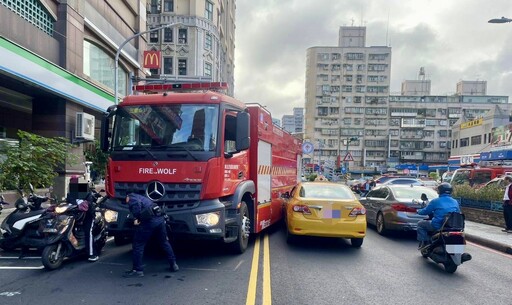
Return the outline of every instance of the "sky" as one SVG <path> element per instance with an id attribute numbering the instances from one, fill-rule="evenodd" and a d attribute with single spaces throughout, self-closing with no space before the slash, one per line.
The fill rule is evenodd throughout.
<path id="1" fill-rule="evenodd" d="M 400 94 L 401 84 L 404 80 L 417 80 L 420 67 L 424 67 L 426 78 L 431 80 L 431 95 L 455 94 L 457 81 L 466 80 L 487 80 L 487 95 L 509 95 L 512 102 L 512 23 L 496 24 L 487 23 L 490 18 L 512 17 L 512 5 L 510 0 L 310 0 L 236 0 L 235 61 L 235 97 L 244 102 L 257 102 L 267 107 L 274 118 L 281 119 L 284 114 L 292 114 L 293 107 L 305 107 L 305 80 L 306 50 L 311 47 L 322 46 L 337 46 L 339 26 L 366 26 L 366 46 L 380 46 L 387 45 L 392 48 L 390 94 Z"/>

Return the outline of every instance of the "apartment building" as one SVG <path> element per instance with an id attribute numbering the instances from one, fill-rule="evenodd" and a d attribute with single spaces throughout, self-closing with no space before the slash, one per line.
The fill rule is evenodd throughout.
<path id="1" fill-rule="evenodd" d="M 168 23 L 177 25 L 151 32 L 147 46 L 147 50 L 161 52 L 160 68 L 150 70 L 152 78 L 165 79 L 172 81 L 186 82 L 191 81 L 220 81 L 228 83 L 228 94 L 233 96 L 234 88 L 235 11 L 236 5 L 234 0 L 147 0 L 147 21 L 149 29 L 158 27 Z"/>
<path id="2" fill-rule="evenodd" d="M 303 133 L 304 131 L 304 108 L 300 107 L 295 107 L 297 108 L 293 108 L 293 112 L 295 127 L 294 133 Z"/>
<path id="3" fill-rule="evenodd" d="M 283 115 L 281 120 L 282 124 L 282 128 L 287 131 L 291 133 L 294 132 L 295 128 L 295 119 L 293 115 Z"/>
<path id="4" fill-rule="evenodd" d="M 386 46 L 366 46 L 366 27 L 340 27 L 339 36 L 339 45 L 330 47 L 312 47 L 307 50 L 306 67 L 306 77 L 305 138 L 311 141 L 315 146 L 314 156 L 305 156 L 316 163 L 320 161 L 335 160 L 339 156 L 343 159 L 348 151 L 355 158 L 350 170 L 361 170 L 368 161 L 376 164 L 386 160 L 386 148 L 388 136 L 388 106 L 391 60 L 391 48 Z M 365 156 L 371 156 L 369 160 Z"/>
<path id="5" fill-rule="evenodd" d="M 294 108 L 293 109 L 293 114 L 291 115 L 283 115 L 282 118 L 282 128 L 291 133 L 301 133 L 305 130 L 303 129 L 304 123 L 304 108 L 298 107 Z"/>
<path id="6" fill-rule="evenodd" d="M 464 81 L 457 84 L 457 94 L 444 96 L 430 95 L 430 81 L 422 77 L 417 80 L 403 82 L 402 87 L 402 95 L 389 95 L 391 57 L 391 48 L 379 46 L 366 47 L 364 42 L 366 36 L 364 27 L 340 27 L 340 45 L 336 47 L 312 47 L 307 50 L 306 84 L 305 139 L 315 144 L 314 154 L 305 157 L 306 162 L 316 163 L 332 162 L 339 159 L 343 160 L 349 153 L 354 161 L 349 161 L 350 171 L 354 173 L 374 173 L 405 164 L 425 165 L 446 164 L 450 154 L 452 128 L 460 119 L 469 120 L 482 116 L 499 105 L 502 111 L 509 114 L 512 109 L 507 96 L 486 96 L 481 81 L 476 82 Z M 473 95 L 465 95 L 469 91 Z"/>

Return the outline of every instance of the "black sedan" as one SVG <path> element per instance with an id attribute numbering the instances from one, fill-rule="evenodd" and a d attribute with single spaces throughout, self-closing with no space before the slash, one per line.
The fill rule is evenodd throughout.
<path id="1" fill-rule="evenodd" d="M 417 223 L 426 217 L 416 213 L 417 209 L 424 207 L 426 203 L 422 201 L 421 196 L 423 193 L 427 195 L 428 201 L 438 197 L 437 192 L 428 187 L 413 185 L 380 185 L 371 190 L 366 197 L 360 198 L 360 202 L 366 208 L 367 212 L 366 216 L 368 224 L 375 225 L 378 233 L 382 235 L 392 230 L 399 231 L 409 231 L 417 229 Z"/>

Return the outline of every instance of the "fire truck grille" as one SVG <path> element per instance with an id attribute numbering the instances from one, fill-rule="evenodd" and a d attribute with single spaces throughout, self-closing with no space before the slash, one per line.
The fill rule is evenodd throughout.
<path id="1" fill-rule="evenodd" d="M 173 209 L 171 210 L 189 209 L 199 205 L 200 195 L 202 184 L 188 184 L 164 183 L 165 192 L 163 197 L 156 201 L 165 205 L 167 210 Z M 124 201 L 128 193 L 136 193 L 146 195 L 146 192 L 148 185 L 147 183 L 114 183 L 116 198 Z"/>

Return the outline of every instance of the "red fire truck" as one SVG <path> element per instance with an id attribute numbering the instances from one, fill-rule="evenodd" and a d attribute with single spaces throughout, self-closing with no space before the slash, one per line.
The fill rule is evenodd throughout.
<path id="1" fill-rule="evenodd" d="M 159 204 L 168 216 L 173 236 L 191 238 L 221 240 L 230 245 L 235 252 L 242 253 L 247 248 L 249 233 L 257 233 L 283 218 L 283 197 L 300 179 L 301 157 L 301 141 L 272 123 L 271 115 L 263 106 L 256 104 L 246 104 L 214 90 L 228 87 L 223 83 L 202 83 L 198 84 L 168 84 L 135 86 L 136 91 L 152 91 L 154 94 L 128 95 L 119 105 L 111 106 L 107 111 L 102 123 L 101 148 L 110 153 L 105 182 L 105 187 L 108 198 L 105 203 L 108 231 L 117 244 L 130 235 L 134 227 L 134 221 L 125 202 L 126 195 L 132 192 L 142 194 Z"/>

